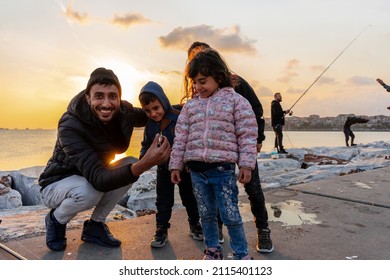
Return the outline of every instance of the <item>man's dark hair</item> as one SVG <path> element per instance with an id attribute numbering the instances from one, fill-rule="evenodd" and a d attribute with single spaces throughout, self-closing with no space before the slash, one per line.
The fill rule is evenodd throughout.
<path id="1" fill-rule="evenodd" d="M 89 96 L 91 87 L 95 84 L 110 85 L 114 85 L 118 88 L 120 97 L 122 92 L 120 83 L 118 78 L 112 70 L 101 67 L 99 67 L 92 72 L 85 91 L 85 93 Z"/>

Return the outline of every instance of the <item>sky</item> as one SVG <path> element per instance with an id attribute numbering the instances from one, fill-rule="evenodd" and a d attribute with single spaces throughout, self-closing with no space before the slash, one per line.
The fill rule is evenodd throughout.
<path id="1" fill-rule="evenodd" d="M 200 0 L 196 1 L 174 0 L 157 1 L 91 0 L 4 0 L 0 12 L 0 128 L 34 128 L 55 129 L 59 118 L 65 110 L 71 98 L 84 89 L 91 72 L 98 67 L 105 67 L 113 70 L 119 78 L 123 89 L 123 98 L 138 106 L 138 94 L 143 85 L 151 80 L 160 83 L 173 104 L 178 104 L 182 96 L 182 75 L 186 61 L 186 51 L 193 41 L 205 41 L 222 54 L 232 70 L 250 83 L 263 105 L 265 117 L 270 117 L 270 104 L 276 91 L 283 95 L 282 107 L 287 110 L 301 97 L 293 108 L 294 115 L 303 117 L 315 114 L 324 117 L 348 114 L 373 116 L 389 114 L 390 95 L 374 80 L 379 77 L 390 84 L 390 0 L 246 0 L 238 1 Z"/>

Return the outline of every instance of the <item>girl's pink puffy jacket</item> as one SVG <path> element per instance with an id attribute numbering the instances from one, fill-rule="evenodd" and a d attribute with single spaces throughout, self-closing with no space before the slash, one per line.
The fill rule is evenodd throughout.
<path id="1" fill-rule="evenodd" d="M 244 167 L 253 170 L 256 164 L 257 152 L 256 148 L 257 138 L 257 125 L 254 113 L 249 102 L 230 87 L 220 89 L 208 98 L 202 98 L 195 96 L 185 104 L 179 116 L 175 130 L 175 137 L 169 165 L 169 170 L 176 169 L 182 170 L 186 162 L 191 161 L 200 161 L 210 163 L 220 162 L 227 163 L 237 163 L 239 167 Z"/>

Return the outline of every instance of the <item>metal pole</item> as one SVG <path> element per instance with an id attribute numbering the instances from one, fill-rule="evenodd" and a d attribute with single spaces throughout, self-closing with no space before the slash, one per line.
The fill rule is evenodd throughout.
<path id="1" fill-rule="evenodd" d="M 0 242 L 0 248 L 4 250 L 15 257 L 20 260 L 27 260 L 27 259 L 11 249 Z"/>

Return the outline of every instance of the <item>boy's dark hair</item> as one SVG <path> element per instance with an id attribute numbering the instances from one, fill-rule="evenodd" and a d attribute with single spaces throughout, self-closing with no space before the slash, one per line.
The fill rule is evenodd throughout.
<path id="1" fill-rule="evenodd" d="M 148 92 L 142 92 L 139 96 L 139 100 L 142 106 L 143 105 L 147 105 L 151 102 L 153 102 L 158 99 L 156 95 L 152 93 Z"/>

